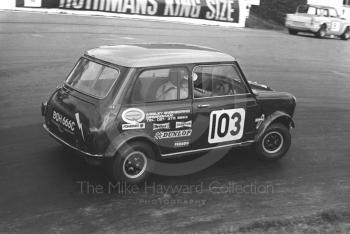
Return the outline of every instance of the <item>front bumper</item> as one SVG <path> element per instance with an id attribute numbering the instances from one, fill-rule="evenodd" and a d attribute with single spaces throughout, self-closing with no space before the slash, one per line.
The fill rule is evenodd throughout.
<path id="1" fill-rule="evenodd" d="M 86 156 L 92 157 L 96 157 L 100 158 L 104 156 L 101 154 L 92 154 L 88 152 L 81 150 L 65 141 L 59 137 L 49 130 L 49 129 L 45 123 L 44 122 L 43 127 L 50 135 L 52 137 L 56 140 L 62 144 L 67 146 L 72 149 Z"/>

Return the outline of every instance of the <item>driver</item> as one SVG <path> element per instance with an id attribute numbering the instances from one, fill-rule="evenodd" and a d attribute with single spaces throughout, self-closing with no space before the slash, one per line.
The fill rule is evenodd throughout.
<path id="1" fill-rule="evenodd" d="M 184 69 L 175 68 L 171 69 L 170 68 L 169 74 L 168 81 L 160 86 L 157 90 L 156 95 L 156 100 L 160 101 L 167 100 L 177 100 L 178 98 L 178 94 L 179 92 L 179 97 L 180 99 L 184 99 L 188 97 L 188 72 Z"/>
<path id="2" fill-rule="evenodd" d="M 215 89 L 213 90 L 215 90 L 215 94 L 220 96 L 229 95 L 234 95 L 235 93 L 234 89 L 233 91 L 229 83 L 223 82 L 221 83 L 216 85 Z"/>

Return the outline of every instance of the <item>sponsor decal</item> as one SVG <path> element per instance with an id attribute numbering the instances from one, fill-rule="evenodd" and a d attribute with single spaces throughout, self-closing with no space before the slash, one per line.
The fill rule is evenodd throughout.
<path id="1" fill-rule="evenodd" d="M 77 10 L 101 11 L 128 14 L 134 14 L 156 16 L 179 17 L 193 18 L 238 23 L 240 14 L 240 0 L 162 0 L 78 0 L 73 1 L 71 0 L 57 0 L 59 3 L 59 8 Z"/>
<path id="2" fill-rule="evenodd" d="M 258 118 L 255 119 L 255 123 L 258 123 L 256 125 L 256 129 L 260 129 L 259 128 L 264 120 L 265 120 L 265 116 L 263 113 L 262 116 Z"/>
<path id="3" fill-rule="evenodd" d="M 188 110 L 182 110 L 168 111 L 154 112 L 146 113 L 146 121 L 149 122 L 156 122 L 167 121 L 171 121 L 176 120 L 176 116 L 178 115 L 189 114 L 190 112 L 189 108 Z"/>
<path id="4" fill-rule="evenodd" d="M 122 130 L 126 130 L 139 129 L 144 129 L 145 127 L 145 123 L 137 123 L 133 124 L 122 124 Z"/>
<path id="5" fill-rule="evenodd" d="M 186 116 L 177 116 L 177 120 L 189 119 L 188 118 L 190 117 Z"/>
<path id="6" fill-rule="evenodd" d="M 187 137 L 191 135 L 192 134 L 192 130 L 181 130 L 177 131 L 173 131 L 161 132 L 157 132 L 155 135 L 155 139 L 167 139 L 172 138 Z"/>
<path id="7" fill-rule="evenodd" d="M 170 129 L 170 123 L 163 123 L 159 124 L 155 123 L 153 125 L 153 130 L 168 129 Z"/>
<path id="8" fill-rule="evenodd" d="M 179 148 L 185 147 L 189 146 L 189 141 L 176 141 L 178 142 L 174 142 L 174 147 Z"/>
<path id="9" fill-rule="evenodd" d="M 135 108 L 128 108 L 130 109 L 126 109 L 122 114 L 122 119 L 127 123 L 131 124 L 135 124 L 140 122 L 144 120 L 145 116 L 145 114 L 141 109 Z"/>
<path id="10" fill-rule="evenodd" d="M 83 132 L 82 123 L 81 124 L 79 113 L 76 113 L 75 116 L 77 123 L 78 128 L 80 129 L 83 141 L 85 141 L 84 134 Z"/>
<path id="11" fill-rule="evenodd" d="M 212 111 L 210 115 L 210 123 L 208 139 L 208 143 L 217 143 L 230 141 L 234 141 L 238 140 L 242 138 L 243 134 L 245 119 L 245 109 L 241 108 L 236 109 L 222 110 L 216 111 Z"/>
<path id="12" fill-rule="evenodd" d="M 188 121 L 186 122 L 176 122 L 176 129 L 183 128 L 191 128 L 192 126 L 192 121 Z"/>

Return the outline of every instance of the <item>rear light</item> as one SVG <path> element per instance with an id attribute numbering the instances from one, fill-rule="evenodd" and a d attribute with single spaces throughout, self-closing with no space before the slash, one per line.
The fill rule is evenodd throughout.
<path id="1" fill-rule="evenodd" d="M 41 107 L 41 112 L 42 116 L 45 116 L 46 115 L 47 107 L 47 102 L 42 102 Z"/>

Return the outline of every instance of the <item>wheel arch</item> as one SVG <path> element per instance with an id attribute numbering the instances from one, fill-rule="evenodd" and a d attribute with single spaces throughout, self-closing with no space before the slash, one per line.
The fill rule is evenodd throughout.
<path id="1" fill-rule="evenodd" d="M 255 140 L 256 142 L 260 140 L 260 139 L 264 134 L 269 126 L 275 123 L 280 123 L 287 127 L 288 129 L 291 128 L 295 128 L 295 124 L 291 116 L 288 114 L 284 112 L 280 111 L 276 111 L 271 114 L 263 121 L 258 130 L 258 134 L 256 136 Z"/>
<path id="2" fill-rule="evenodd" d="M 151 146 L 153 150 L 156 155 L 156 157 L 159 157 L 160 153 L 160 151 L 156 143 L 149 136 L 142 134 L 127 134 L 129 135 L 125 135 L 122 137 L 118 136 L 113 140 L 107 149 L 105 155 L 106 158 L 110 158 L 114 157 L 121 148 L 126 145 L 135 142 L 143 142 Z"/>
<path id="3" fill-rule="evenodd" d="M 328 26 L 327 22 L 321 22 L 319 28 L 317 32 L 319 32 L 323 29 L 327 31 L 328 27 L 329 29 L 329 24 Z"/>
<path id="4" fill-rule="evenodd" d="M 327 30 L 328 26 L 327 22 L 321 22 L 320 24 L 320 28 L 325 27 Z"/>

